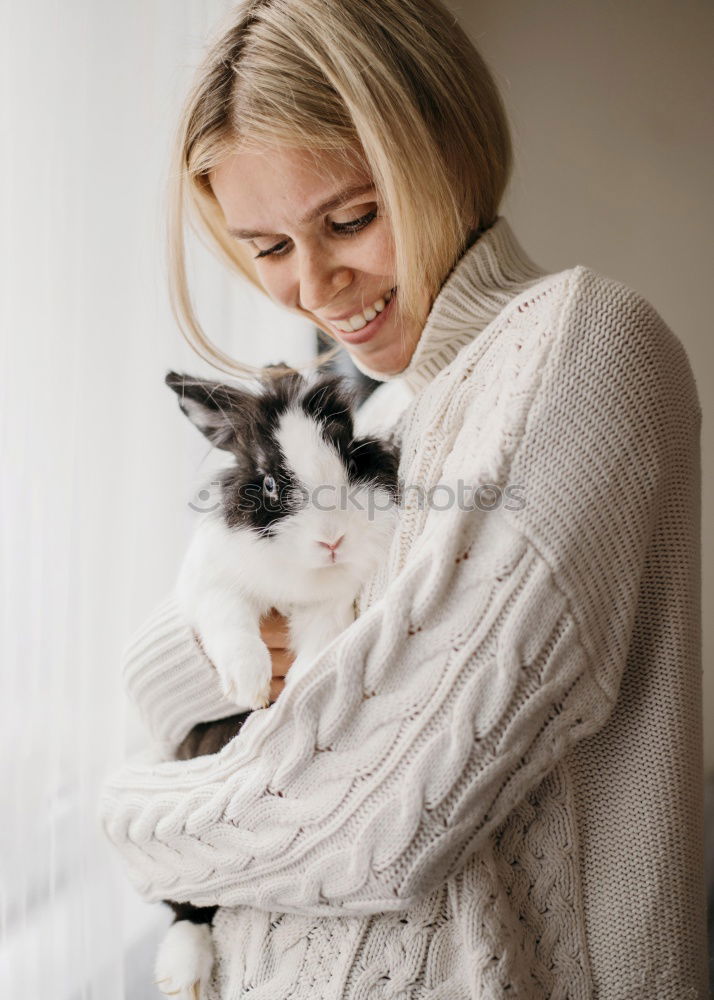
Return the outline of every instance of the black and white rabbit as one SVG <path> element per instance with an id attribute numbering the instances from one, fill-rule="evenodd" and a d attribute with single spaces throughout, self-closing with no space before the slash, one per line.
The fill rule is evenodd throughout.
<path id="1" fill-rule="evenodd" d="M 228 718 L 195 726 L 177 750 L 177 760 L 220 751 L 237 733 L 252 709 L 268 706 L 272 674 L 271 656 L 260 635 L 260 619 L 273 607 L 286 616 L 294 659 L 284 682 L 292 685 L 329 643 L 354 620 L 354 600 L 386 550 L 398 517 L 398 450 L 394 441 L 353 435 L 354 396 L 341 376 L 323 375 L 307 380 L 296 372 L 263 376 L 255 391 L 170 371 L 164 380 L 178 395 L 181 410 L 215 446 L 232 454 L 233 463 L 217 475 L 221 499 L 215 510 L 202 516 L 178 575 L 177 596 L 184 614 L 217 671 L 224 692 L 242 711 Z M 176 916 L 158 951 L 155 979 L 164 992 L 199 996 L 211 973 L 213 958 L 210 924 L 217 908 L 169 902 Z"/>

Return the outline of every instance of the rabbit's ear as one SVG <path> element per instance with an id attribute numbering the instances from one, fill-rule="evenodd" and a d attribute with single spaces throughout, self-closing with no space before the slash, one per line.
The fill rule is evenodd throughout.
<path id="1" fill-rule="evenodd" d="M 260 375 L 260 380 L 263 390 L 271 394 L 277 399 L 287 402 L 296 397 L 305 384 L 305 380 L 300 373 L 285 362 L 265 364 Z"/>
<path id="2" fill-rule="evenodd" d="M 214 446 L 231 452 L 238 446 L 248 424 L 254 421 L 256 403 L 255 394 L 219 382 L 169 371 L 164 381 L 178 395 L 180 409 Z"/>
<path id="3" fill-rule="evenodd" d="M 396 443 L 369 436 L 353 437 L 347 453 L 349 474 L 352 481 L 382 486 L 388 490 L 395 498 L 399 494 L 399 449 Z"/>
<path id="4" fill-rule="evenodd" d="M 349 385 L 344 375 L 325 374 L 317 377 L 306 390 L 302 399 L 303 410 L 315 419 L 320 419 L 331 435 L 351 437 L 353 432 L 352 412 L 356 403 L 356 392 Z"/>

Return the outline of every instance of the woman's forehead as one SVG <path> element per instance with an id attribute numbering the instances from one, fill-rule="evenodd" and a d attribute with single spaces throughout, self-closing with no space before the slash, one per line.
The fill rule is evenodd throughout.
<path id="1" fill-rule="evenodd" d="M 213 191 L 220 204 L 230 231 L 242 239 L 261 234 L 271 235 L 282 230 L 281 222 L 297 225 L 309 225 L 316 217 L 334 209 L 350 199 L 370 194 L 374 185 L 359 156 L 350 157 L 289 147 L 240 150 L 228 155 L 211 172 L 209 177 Z"/>

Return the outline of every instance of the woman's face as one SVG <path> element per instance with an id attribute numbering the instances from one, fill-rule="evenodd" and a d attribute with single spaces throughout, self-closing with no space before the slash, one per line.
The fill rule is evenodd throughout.
<path id="1" fill-rule="evenodd" d="M 304 311 L 319 327 L 372 369 L 389 375 L 404 370 L 416 346 L 430 306 L 426 293 L 420 305 L 420 323 L 401 319 L 399 293 L 395 288 L 394 249 L 391 228 L 383 213 L 370 177 L 356 158 L 353 166 L 328 155 L 287 148 L 233 153 L 209 174 L 211 185 L 225 218 L 228 231 L 251 254 L 259 279 L 269 296 L 286 307 Z"/>

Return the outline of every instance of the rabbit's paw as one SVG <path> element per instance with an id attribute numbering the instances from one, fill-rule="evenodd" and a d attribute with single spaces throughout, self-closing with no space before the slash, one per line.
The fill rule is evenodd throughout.
<path id="1" fill-rule="evenodd" d="M 185 1000 L 204 1000 L 214 961 L 213 947 L 210 926 L 206 924 L 197 924 L 184 920 L 179 920 L 172 924 L 160 945 L 155 964 L 155 983 L 163 994 Z"/>
<path id="2" fill-rule="evenodd" d="M 252 710 L 267 707 L 270 702 L 270 689 L 272 678 L 272 657 L 267 647 L 260 638 L 250 637 L 241 639 L 240 644 L 232 650 L 229 656 L 222 656 L 216 665 L 224 695 L 230 700 L 241 706 Z"/>

